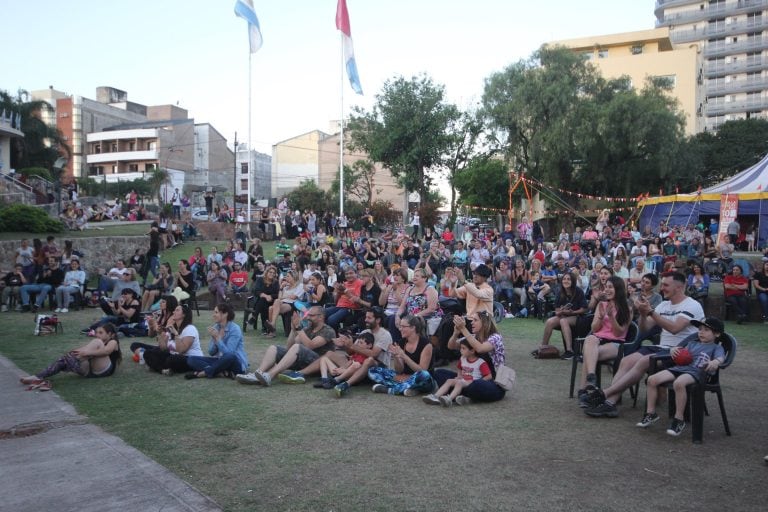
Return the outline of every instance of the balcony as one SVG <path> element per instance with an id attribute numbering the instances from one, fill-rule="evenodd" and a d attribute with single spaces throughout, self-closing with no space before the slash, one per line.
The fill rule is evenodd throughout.
<path id="1" fill-rule="evenodd" d="M 657 17 L 656 28 L 677 25 L 684 25 L 714 18 L 757 12 L 768 8 L 768 0 L 740 0 L 735 6 L 733 3 L 710 6 L 703 9 L 695 8 L 688 10 L 670 14 L 664 15 L 663 19 L 659 19 L 660 13 L 660 8 L 658 2 L 655 13 Z M 673 7 L 671 4 L 686 5 L 686 2 L 665 2 L 662 8 Z M 687 2 L 693 5 L 700 5 L 702 2 Z"/>
<path id="2" fill-rule="evenodd" d="M 677 44 L 697 41 L 737 34 L 743 34 L 753 32 L 758 32 L 768 28 L 768 16 L 751 19 L 743 19 L 736 22 L 728 24 L 724 23 L 716 25 L 707 25 L 706 27 L 681 30 L 671 30 L 670 37 L 673 43 Z"/>
<path id="3" fill-rule="evenodd" d="M 159 136 L 159 129 L 155 128 L 151 128 L 147 129 L 138 129 L 118 130 L 89 133 L 86 136 L 87 142 L 111 141 L 141 139 L 157 139 Z"/>
<path id="4" fill-rule="evenodd" d="M 752 79 L 746 79 L 736 80 L 726 83 L 706 84 L 706 92 L 708 96 L 723 95 L 728 94 L 754 92 L 764 90 L 768 90 L 768 77 L 762 77 L 758 80 Z"/>
<path id="5" fill-rule="evenodd" d="M 759 51 L 768 48 L 768 38 L 755 37 L 728 44 L 724 43 L 707 43 L 703 53 L 705 57 L 710 58 L 719 57 L 731 55 Z"/>
<path id="6" fill-rule="evenodd" d="M 707 103 L 705 112 L 706 116 L 711 116 L 729 114 L 740 112 L 746 112 L 759 111 L 768 109 L 768 98 L 765 97 L 761 97 L 756 99 L 749 99 L 733 102 Z"/>
<path id="7" fill-rule="evenodd" d="M 704 73 L 707 78 L 713 78 L 728 75 L 759 71 L 768 68 L 768 58 L 757 57 L 757 58 L 740 59 L 735 62 L 723 63 L 724 64 L 709 62 L 706 64 Z"/>
<path id="8" fill-rule="evenodd" d="M 154 150 L 145 150 L 143 151 L 133 151 L 111 152 L 91 154 L 87 154 L 86 161 L 89 164 L 93 164 L 109 162 L 138 161 L 158 161 L 158 151 Z"/>

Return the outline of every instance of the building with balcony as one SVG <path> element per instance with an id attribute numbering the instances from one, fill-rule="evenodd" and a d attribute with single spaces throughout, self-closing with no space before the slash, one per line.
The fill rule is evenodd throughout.
<path id="1" fill-rule="evenodd" d="M 249 152 L 246 144 L 239 144 L 236 153 L 236 193 L 240 196 L 247 196 L 248 192 L 249 172 L 250 174 L 251 198 L 258 201 L 267 200 L 271 198 L 272 166 L 272 156 L 253 150 Z"/>
<path id="2" fill-rule="evenodd" d="M 1 111 L 0 114 L 0 173 L 7 174 L 11 171 L 11 148 L 12 140 L 24 138 L 24 134 L 21 130 L 21 119 L 20 115 L 10 112 Z"/>
<path id="3" fill-rule="evenodd" d="M 671 94 L 677 100 L 686 120 L 686 133 L 691 135 L 704 129 L 704 122 L 699 107 L 703 100 L 701 80 L 701 58 L 698 44 L 674 45 L 670 38 L 670 32 L 668 27 L 648 30 L 606 35 L 591 36 L 547 43 L 548 46 L 564 46 L 580 54 L 599 70 L 604 77 L 610 79 L 628 75 L 633 86 L 641 89 L 648 78 L 667 78 L 672 85 Z"/>
<path id="4" fill-rule="evenodd" d="M 657 0 L 655 6 L 656 26 L 669 28 L 671 41 L 676 45 L 698 44 L 702 49 L 703 69 L 699 79 L 704 88 L 699 108 L 703 117 L 704 129 L 715 130 L 725 121 L 758 117 L 765 117 L 768 112 L 768 36 L 768 0 Z"/>
<path id="5" fill-rule="evenodd" d="M 319 142 L 330 135 L 319 130 L 314 130 L 279 142 L 272 147 L 271 197 L 281 197 L 300 185 L 303 181 L 310 180 L 319 184 Z"/>

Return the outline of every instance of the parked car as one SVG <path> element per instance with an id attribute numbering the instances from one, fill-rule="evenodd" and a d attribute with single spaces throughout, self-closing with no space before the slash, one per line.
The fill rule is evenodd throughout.
<path id="1" fill-rule="evenodd" d="M 199 221 L 208 221 L 209 217 L 206 209 L 198 209 L 192 212 L 192 220 Z"/>

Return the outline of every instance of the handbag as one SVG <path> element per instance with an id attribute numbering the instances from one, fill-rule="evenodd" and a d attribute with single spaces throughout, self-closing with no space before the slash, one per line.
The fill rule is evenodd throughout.
<path id="1" fill-rule="evenodd" d="M 437 331 L 438 327 L 439 327 L 442 320 L 442 316 L 433 316 L 428 318 L 426 322 L 427 326 L 427 332 L 429 336 L 433 336 Z"/>
<path id="2" fill-rule="evenodd" d="M 496 368 L 496 376 L 494 382 L 506 391 L 512 391 L 514 387 L 516 380 L 516 374 L 515 370 L 505 365 L 501 365 Z"/>
<path id="3" fill-rule="evenodd" d="M 532 352 L 533 357 L 537 359 L 556 359 L 560 357 L 560 352 L 558 348 L 552 345 L 542 345 L 537 349 Z"/>

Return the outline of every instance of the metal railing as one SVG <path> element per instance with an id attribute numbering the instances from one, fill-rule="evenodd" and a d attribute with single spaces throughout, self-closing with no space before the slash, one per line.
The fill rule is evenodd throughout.
<path id="1" fill-rule="evenodd" d="M 707 43 L 703 51 L 704 56 L 710 58 L 724 56 L 761 50 L 768 48 L 768 38 L 755 37 L 728 44 L 724 43 Z"/>
<path id="2" fill-rule="evenodd" d="M 744 59 L 740 59 L 734 62 L 726 63 L 717 63 L 709 62 L 705 67 L 704 73 L 706 77 L 711 78 L 731 74 L 736 74 L 757 71 L 768 67 L 768 60 L 760 57 Z"/>
<path id="3" fill-rule="evenodd" d="M 705 27 L 682 30 L 671 29 L 670 36 L 672 42 L 676 44 L 697 41 L 729 35 L 756 32 L 763 30 L 768 27 L 768 16 L 764 17 L 760 16 L 761 17 L 740 20 L 734 23 L 709 24 Z"/>
<path id="4" fill-rule="evenodd" d="M 761 97 L 754 99 L 749 99 L 741 101 L 717 103 L 708 103 L 706 106 L 706 115 L 708 116 L 732 113 L 737 112 L 743 112 L 768 109 L 768 98 Z"/>
<path id="5" fill-rule="evenodd" d="M 749 92 L 758 91 L 768 89 L 768 77 L 762 77 L 758 80 L 752 79 L 747 79 L 737 80 L 725 83 L 706 83 L 706 91 L 708 95 L 720 95 L 732 93 Z"/>
<path id="6" fill-rule="evenodd" d="M 768 7 L 768 0 L 741 0 L 735 4 L 715 4 L 702 9 L 692 8 L 692 9 L 664 15 L 663 19 L 658 19 L 659 14 L 657 13 L 657 18 L 656 27 L 675 25 L 681 25 L 718 17 L 731 16 L 756 12 Z M 676 2 L 681 5 L 685 5 L 687 2 Z M 664 4 L 664 8 L 674 6 Z M 701 4 L 698 1 L 691 5 Z M 656 10 L 659 10 L 658 2 Z"/>

